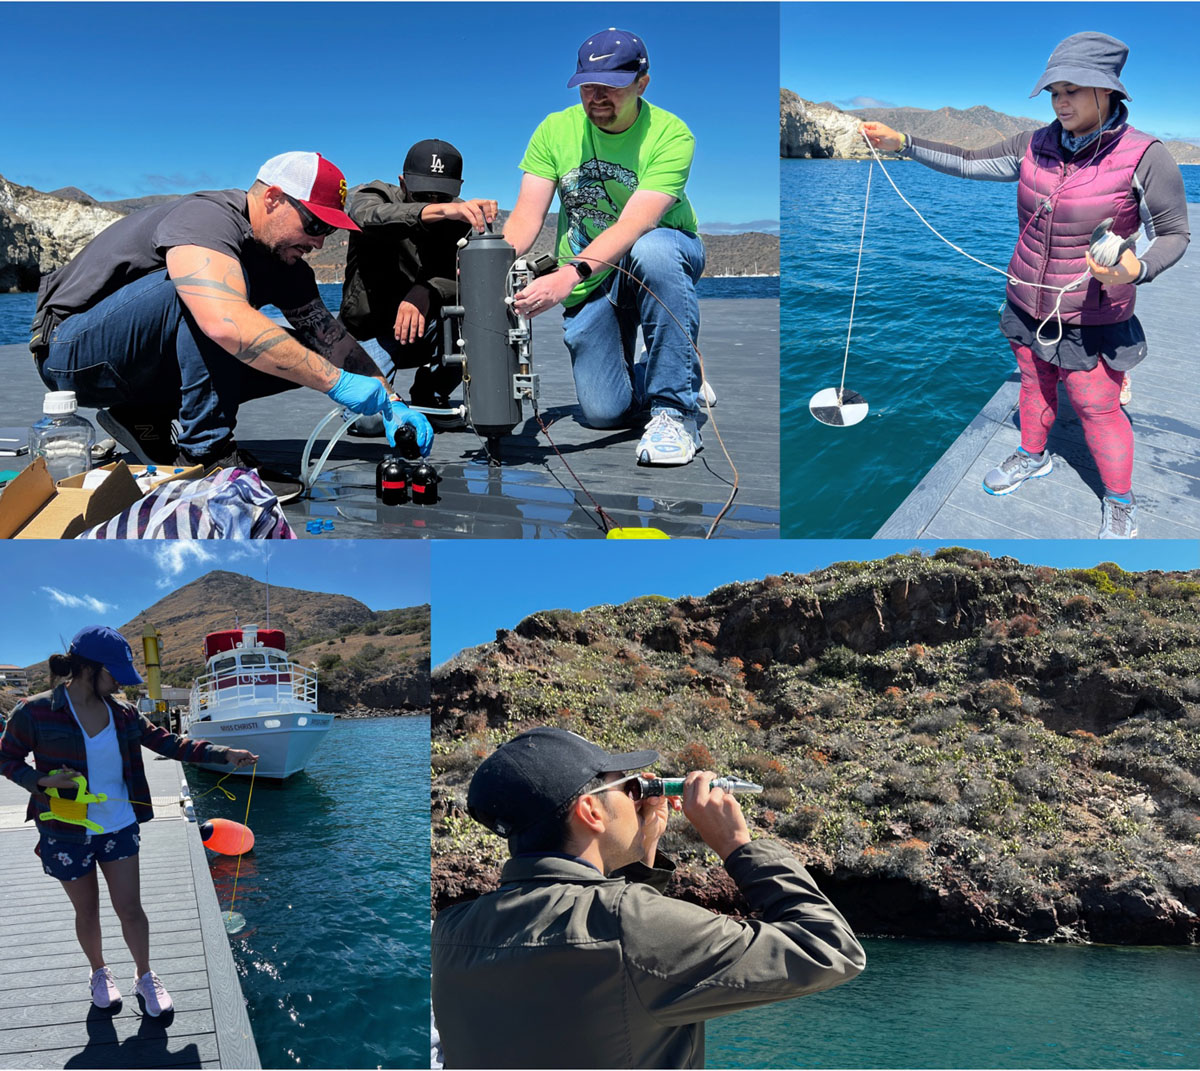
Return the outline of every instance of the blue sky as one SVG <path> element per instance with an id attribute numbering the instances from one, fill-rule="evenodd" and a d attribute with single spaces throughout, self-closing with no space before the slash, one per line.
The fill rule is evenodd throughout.
<path id="1" fill-rule="evenodd" d="M 928 553 L 943 545 L 977 546 L 995 557 L 1008 554 L 1022 562 L 1062 568 L 1091 567 L 1102 561 L 1113 561 L 1130 571 L 1200 569 L 1200 544 L 1194 541 L 1133 541 L 1125 543 L 1090 541 L 893 541 L 889 540 L 823 541 L 776 542 L 686 541 L 621 543 L 475 542 L 438 543 L 433 546 L 432 570 L 435 595 L 431 661 L 438 666 L 463 648 L 492 641 L 498 628 L 510 628 L 533 611 L 552 608 L 581 609 L 603 603 L 618 604 L 640 595 L 701 596 L 726 583 L 786 572 L 806 573 L 838 561 L 876 559 L 920 547 Z"/>
<path id="2" fill-rule="evenodd" d="M 1163 138 L 1200 139 L 1200 118 L 1195 93 L 1184 88 L 1195 83 L 1195 50 L 1200 37 L 1200 3 L 955 3 L 784 3 L 782 12 L 780 85 L 810 100 L 831 102 L 843 108 L 883 105 L 928 108 L 986 106 L 1005 113 L 1050 121 L 1053 117 L 1048 93 L 1032 100 L 1028 96 L 1055 45 L 1068 35 L 1088 29 L 1108 33 L 1131 47 L 1122 78 L 1132 97 L 1131 114 L 1135 126 Z"/>
<path id="3" fill-rule="evenodd" d="M 0 544 L 0 606 L 5 607 L 4 624 L 0 631 L 0 663 L 25 666 L 46 658 L 86 624 L 106 624 L 117 628 L 171 592 L 215 569 L 223 569 L 263 581 L 269 575 L 270 585 L 349 595 L 377 611 L 429 603 L 429 545 L 420 542 L 306 540 L 282 542 L 234 543 L 194 541 L 110 542 L 106 543 L 9 540 Z"/>
<path id="4" fill-rule="evenodd" d="M 264 159 L 290 149 L 318 150 L 344 170 L 351 185 L 380 178 L 395 181 L 408 145 L 427 136 L 450 140 L 465 154 L 464 196 L 492 196 L 511 209 L 520 183 L 519 162 L 531 132 L 545 115 L 578 102 L 578 90 L 566 90 L 579 46 L 592 32 L 613 25 L 639 32 L 647 43 L 652 77 L 646 99 L 684 118 L 698 140 L 688 191 L 702 223 L 778 220 L 777 57 L 778 10 L 775 4 L 535 3 L 319 3 L 222 3 L 4 4 L 5 69 L 11 97 L 0 122 L 0 172 L 9 180 L 47 191 L 73 184 L 101 200 L 198 189 L 248 186 Z"/>

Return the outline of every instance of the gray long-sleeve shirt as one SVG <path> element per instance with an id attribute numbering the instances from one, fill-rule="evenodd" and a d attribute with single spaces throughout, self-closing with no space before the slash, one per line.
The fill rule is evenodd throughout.
<path id="1" fill-rule="evenodd" d="M 1182 258 L 1190 239 L 1185 190 L 1179 167 L 1161 142 L 1156 142 L 1147 149 L 1134 172 L 1133 193 L 1138 202 L 1143 232 L 1149 243 L 1138 256 L 1146 268 L 1137 282 L 1146 283 Z M 940 172 L 963 178 L 987 181 L 1014 182 L 1019 179 L 1020 167 L 1035 131 L 1025 131 L 986 148 L 972 150 L 908 135 L 902 155 Z"/>

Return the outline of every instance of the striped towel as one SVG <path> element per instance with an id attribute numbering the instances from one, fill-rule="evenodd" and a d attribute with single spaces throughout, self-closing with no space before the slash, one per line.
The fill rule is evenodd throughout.
<path id="1" fill-rule="evenodd" d="M 197 480 L 176 480 L 159 486 L 117 516 L 80 534 L 79 539 L 162 538 L 167 539 L 296 539 L 273 493 L 262 482 L 255 471 L 227 467 Z"/>

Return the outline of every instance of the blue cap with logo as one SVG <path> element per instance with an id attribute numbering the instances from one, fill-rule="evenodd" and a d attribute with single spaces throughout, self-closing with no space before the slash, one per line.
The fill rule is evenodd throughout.
<path id="1" fill-rule="evenodd" d="M 78 632 L 71 642 L 70 652 L 90 661 L 99 663 L 109 672 L 117 684 L 130 685 L 142 683 L 143 679 L 134 668 L 130 645 L 118 631 L 104 626 L 88 626 Z"/>
<path id="2" fill-rule="evenodd" d="M 567 89 L 583 84 L 598 84 L 618 88 L 629 86 L 639 76 L 648 70 L 648 57 L 643 41 L 629 31 L 611 28 L 592 35 L 579 49 L 576 74 L 567 82 Z"/>

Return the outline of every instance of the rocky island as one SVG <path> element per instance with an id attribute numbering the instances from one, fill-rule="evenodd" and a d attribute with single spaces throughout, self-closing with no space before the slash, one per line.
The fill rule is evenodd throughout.
<path id="1" fill-rule="evenodd" d="M 963 548 L 944 548 L 928 558 L 916 553 L 727 585 L 702 598 L 647 595 L 622 605 L 539 612 L 434 670 L 432 704 L 433 909 L 493 888 L 507 849 L 465 814 L 465 792 L 472 771 L 497 743 L 536 723 L 569 727 L 617 752 L 652 746 L 662 753 L 665 773 L 706 767 L 758 781 L 765 793 L 744 798 L 752 832 L 785 840 L 861 933 L 980 940 L 1192 944 L 1200 938 L 1200 576 L 1194 573 L 1128 573 L 1108 562 L 1091 569 L 1055 570 Z M 726 913 L 745 909 L 723 869 L 683 821 L 673 820 L 662 846 L 681 863 L 670 892 Z"/>

